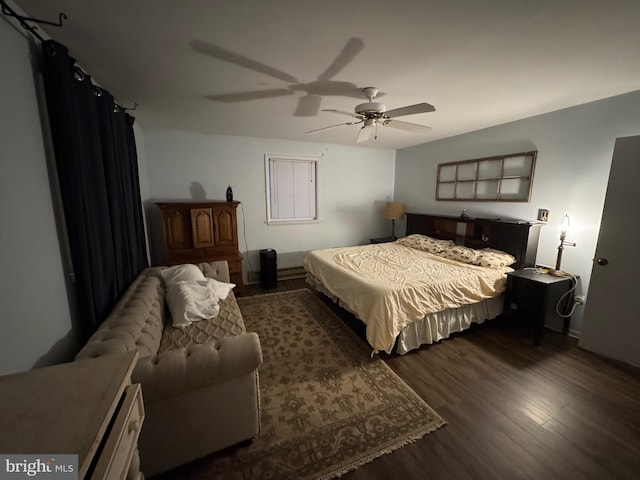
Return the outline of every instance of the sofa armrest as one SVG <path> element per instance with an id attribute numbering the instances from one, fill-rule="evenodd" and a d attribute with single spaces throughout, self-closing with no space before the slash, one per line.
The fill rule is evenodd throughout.
<path id="1" fill-rule="evenodd" d="M 256 370 L 262 362 L 262 354 L 258 334 L 251 332 L 235 336 L 225 337 L 218 341 L 205 344 L 192 345 L 185 348 L 163 352 L 154 356 L 149 356 L 139 359 L 132 375 L 132 382 L 141 383 L 145 402 L 152 402 L 172 397 L 200 388 L 244 375 Z"/>
<path id="2" fill-rule="evenodd" d="M 225 283 L 230 283 L 230 276 L 228 262 L 225 260 L 221 260 L 219 261 L 215 261 L 204 263 L 197 264 L 202 271 L 206 278 L 212 278 Z"/>

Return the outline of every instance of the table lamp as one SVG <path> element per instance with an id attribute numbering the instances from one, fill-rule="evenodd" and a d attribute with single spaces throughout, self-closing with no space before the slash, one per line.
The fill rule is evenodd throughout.
<path id="1" fill-rule="evenodd" d="M 405 212 L 405 207 L 403 203 L 397 202 L 387 202 L 383 210 L 383 217 L 386 219 L 391 219 L 392 223 L 392 230 L 391 237 L 394 241 L 398 238 L 395 236 L 395 220 L 398 220 L 402 218 Z"/>
<path id="2" fill-rule="evenodd" d="M 558 276 L 565 276 L 566 274 L 561 269 L 561 264 L 564 247 L 568 246 L 575 247 L 577 243 L 571 242 L 567 242 L 566 237 L 569 230 L 570 224 L 570 220 L 569 215 L 565 214 L 561 221 L 560 236 L 560 243 L 558 247 L 558 251 L 556 263 L 555 270 L 550 270 L 550 274 Z"/>

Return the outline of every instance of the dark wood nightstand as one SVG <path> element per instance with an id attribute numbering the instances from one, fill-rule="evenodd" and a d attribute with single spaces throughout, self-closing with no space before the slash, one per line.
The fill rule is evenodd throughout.
<path id="1" fill-rule="evenodd" d="M 376 244 L 393 242 L 398 239 L 397 238 L 397 237 L 388 236 L 390 237 L 370 238 L 370 244 Z"/>
<path id="2" fill-rule="evenodd" d="M 504 299 L 504 312 L 509 315 L 515 306 L 515 317 L 521 317 L 533 323 L 533 338 L 536 345 L 540 344 L 545 323 L 552 318 L 561 319 L 563 323 L 563 333 L 568 334 L 570 318 L 561 317 L 556 310 L 556 306 L 561 297 L 573 288 L 573 278 L 569 276 L 560 277 L 550 275 L 546 273 L 538 273 L 533 269 L 522 269 L 507 274 L 507 284 Z M 567 311 L 568 306 L 572 304 L 574 291 L 565 296 L 559 307 L 560 312 Z"/>

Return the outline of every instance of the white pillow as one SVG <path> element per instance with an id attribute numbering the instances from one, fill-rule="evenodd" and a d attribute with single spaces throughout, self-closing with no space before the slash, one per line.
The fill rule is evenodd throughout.
<path id="1" fill-rule="evenodd" d="M 206 281 L 208 282 L 214 293 L 220 300 L 226 299 L 229 293 L 236 285 L 232 283 L 228 283 L 222 282 L 212 278 L 207 278 Z"/>
<path id="2" fill-rule="evenodd" d="M 214 292 L 214 286 L 209 283 L 212 280 L 193 281 L 189 280 L 176 282 L 167 288 L 166 299 L 171 315 L 173 327 L 185 327 L 196 321 L 213 318 L 217 316 L 220 308 L 218 302 L 218 298 Z"/>
<path id="3" fill-rule="evenodd" d="M 182 281 L 201 281 L 206 279 L 206 278 L 200 269 L 196 265 L 190 264 L 181 264 L 161 270 L 161 275 L 167 289 L 176 283 Z"/>

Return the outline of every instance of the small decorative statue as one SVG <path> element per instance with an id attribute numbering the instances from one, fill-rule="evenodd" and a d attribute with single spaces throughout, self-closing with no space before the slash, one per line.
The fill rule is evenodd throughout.
<path id="1" fill-rule="evenodd" d="M 466 209 L 464 209 L 461 211 L 460 218 L 468 218 L 468 215 Z"/>
<path id="2" fill-rule="evenodd" d="M 229 202 L 233 201 L 233 191 L 231 186 L 230 185 L 227 187 L 226 194 L 226 200 Z"/>

